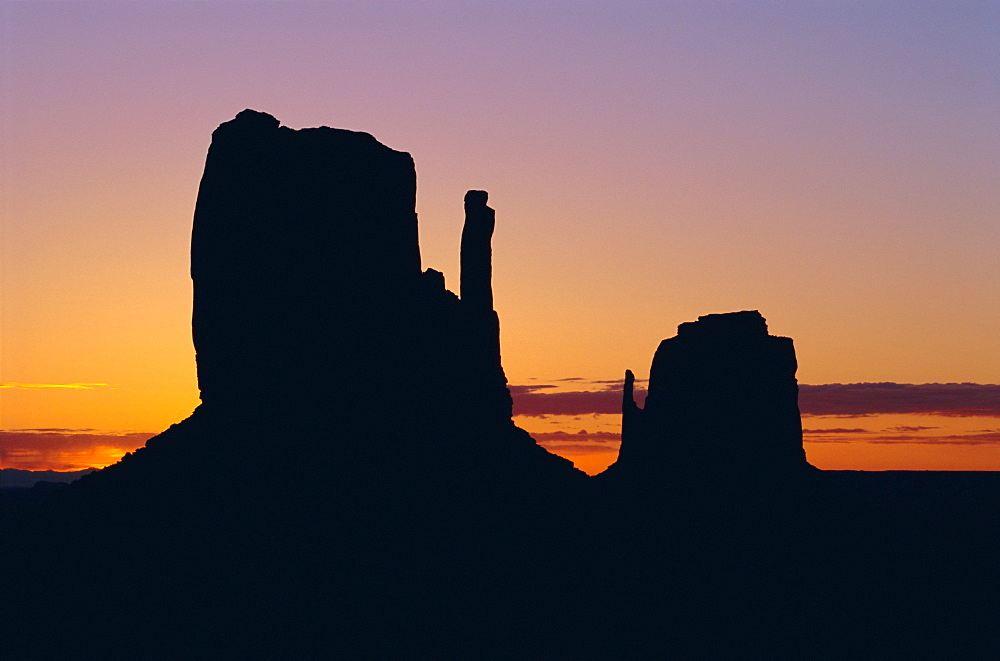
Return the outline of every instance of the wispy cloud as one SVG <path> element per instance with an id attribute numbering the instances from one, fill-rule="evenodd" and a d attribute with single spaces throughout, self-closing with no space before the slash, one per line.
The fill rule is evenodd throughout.
<path id="1" fill-rule="evenodd" d="M 77 429 L 71 428 L 23 428 L 19 429 L 15 429 L 3 430 L 7 432 L 19 432 L 40 433 L 44 433 L 48 432 L 53 433 L 83 433 L 94 432 L 97 430 L 90 428 L 81 428 Z"/>
<path id="2" fill-rule="evenodd" d="M 883 436 L 876 439 L 868 440 L 867 442 L 878 444 L 906 443 L 917 444 L 950 445 L 995 445 L 1000 444 L 1000 431 L 991 433 L 967 434 L 958 434 L 924 437 L 899 435 L 901 436 Z"/>
<path id="3" fill-rule="evenodd" d="M 0 383 L 0 389 L 30 390 L 55 389 L 90 390 L 104 388 L 115 389 L 115 385 L 104 383 L 79 383 L 57 384 L 23 383 L 13 382 Z"/>
<path id="4" fill-rule="evenodd" d="M 540 390 L 557 388 L 557 386 L 550 384 L 533 384 L 531 385 L 510 385 L 508 388 L 512 396 L 516 398 L 520 396 L 531 394 Z"/>
<path id="5" fill-rule="evenodd" d="M 856 433 L 826 434 L 813 435 L 817 432 L 810 430 L 804 430 L 804 443 L 865 443 L 881 445 L 892 444 L 909 444 L 954 446 L 958 445 L 967 446 L 1000 445 L 1000 430 L 953 434 L 931 435 L 909 434 L 896 434 L 886 435 L 878 433 L 866 432 L 868 435 L 860 437 Z"/>
<path id="6" fill-rule="evenodd" d="M 862 428 L 829 428 L 827 429 L 803 429 L 803 434 L 866 434 L 871 433 L 870 431 Z"/>

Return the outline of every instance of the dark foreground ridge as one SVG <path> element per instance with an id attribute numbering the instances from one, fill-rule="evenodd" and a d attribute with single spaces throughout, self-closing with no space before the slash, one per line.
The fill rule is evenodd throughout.
<path id="1" fill-rule="evenodd" d="M 292 131 L 267 114 L 246 110 L 214 132 L 198 197 L 192 238 L 193 330 L 202 403 L 193 414 L 117 464 L 56 491 L 17 517 L 6 536 L 5 649 L 19 658 L 580 657 L 772 658 L 954 657 L 960 646 L 990 650 L 989 610 L 996 549 L 995 503 L 975 512 L 947 503 L 932 511 L 880 507 L 870 482 L 837 479 L 808 467 L 802 450 L 792 340 L 771 336 L 757 311 L 708 316 L 682 326 L 655 353 L 646 408 L 637 409 L 627 376 L 621 461 L 598 478 L 589 479 L 513 425 L 491 289 L 491 248 L 496 217 L 484 190 L 466 193 L 459 297 L 446 289 L 442 273 L 420 266 L 413 160 L 365 134 L 327 128 Z"/>

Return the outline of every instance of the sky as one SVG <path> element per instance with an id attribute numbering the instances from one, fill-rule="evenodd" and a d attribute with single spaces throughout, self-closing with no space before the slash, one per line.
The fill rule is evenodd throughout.
<path id="1" fill-rule="evenodd" d="M 794 338 L 799 368 L 802 396 L 807 456 L 822 469 L 1000 469 L 1000 152 L 1000 2 L 543 2 L 0 2 L 0 341 L 0 419 L 5 467 L 73 469 L 105 465 L 187 415 L 198 403 L 190 328 L 188 257 L 192 213 L 211 131 L 246 107 L 268 112 L 293 129 L 324 125 L 363 131 L 416 159 L 422 265 L 445 272 L 449 288 L 457 290 L 463 192 L 486 189 L 498 218 L 493 250 L 495 304 L 501 318 L 503 362 L 516 399 L 515 420 L 546 446 L 594 473 L 615 459 L 620 419 L 608 407 L 626 367 L 646 378 L 654 350 L 679 324 L 709 313 L 759 309 L 773 334 Z M 567 410 L 557 393 L 589 393 L 590 405 Z M 818 393 L 830 395 L 824 407 L 808 403 Z"/>

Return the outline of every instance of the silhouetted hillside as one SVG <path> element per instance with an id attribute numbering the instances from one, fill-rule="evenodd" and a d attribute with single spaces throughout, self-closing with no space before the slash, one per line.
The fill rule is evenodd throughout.
<path id="1" fill-rule="evenodd" d="M 327 128 L 292 131 L 267 114 L 247 110 L 215 130 L 198 196 L 192 240 L 193 330 L 202 403 L 193 414 L 114 465 L 56 491 L 5 527 L 4 649 L 15 658 L 495 658 L 952 658 L 958 649 L 993 650 L 990 603 L 995 596 L 996 506 L 969 508 L 965 498 L 996 498 L 995 482 L 972 475 L 935 501 L 901 498 L 892 483 L 933 490 L 918 478 L 820 473 L 803 462 L 791 339 L 770 336 L 759 312 L 710 315 L 682 327 L 657 350 L 645 410 L 632 404 L 627 381 L 621 463 L 596 480 L 588 478 L 514 426 L 500 353 L 498 316 L 492 307 L 490 242 L 497 220 L 484 191 L 468 191 L 461 251 L 461 297 L 445 289 L 443 275 L 419 263 L 413 160 L 364 134 Z"/>

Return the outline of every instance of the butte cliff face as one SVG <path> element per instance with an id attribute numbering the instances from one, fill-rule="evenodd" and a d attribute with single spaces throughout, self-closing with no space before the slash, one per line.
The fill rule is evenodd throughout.
<path id="1" fill-rule="evenodd" d="M 247 110 L 215 130 L 197 200 L 192 240 L 191 272 L 194 283 L 193 331 L 202 401 L 209 406 L 242 408 L 253 401 L 273 408 L 328 396 L 340 384 L 354 388 L 351 378 L 359 368 L 379 372 L 393 357 L 393 334 L 401 325 L 398 318 L 412 308 L 421 275 L 415 208 L 415 170 L 410 155 L 387 148 L 368 134 L 327 128 L 291 130 L 269 115 Z"/>
<path id="2" fill-rule="evenodd" d="M 632 372 L 627 373 L 623 409 L 622 445 L 620 458 L 608 474 L 618 479 L 648 481 L 660 479 L 667 483 L 716 481 L 722 484 L 761 480 L 762 476 L 789 476 L 807 468 L 802 442 L 802 430 L 797 402 L 796 361 L 792 339 L 769 335 L 764 318 L 756 310 L 706 316 L 679 326 L 677 336 L 661 341 L 652 363 L 648 393 L 644 409 L 638 409 L 632 398 Z"/>

